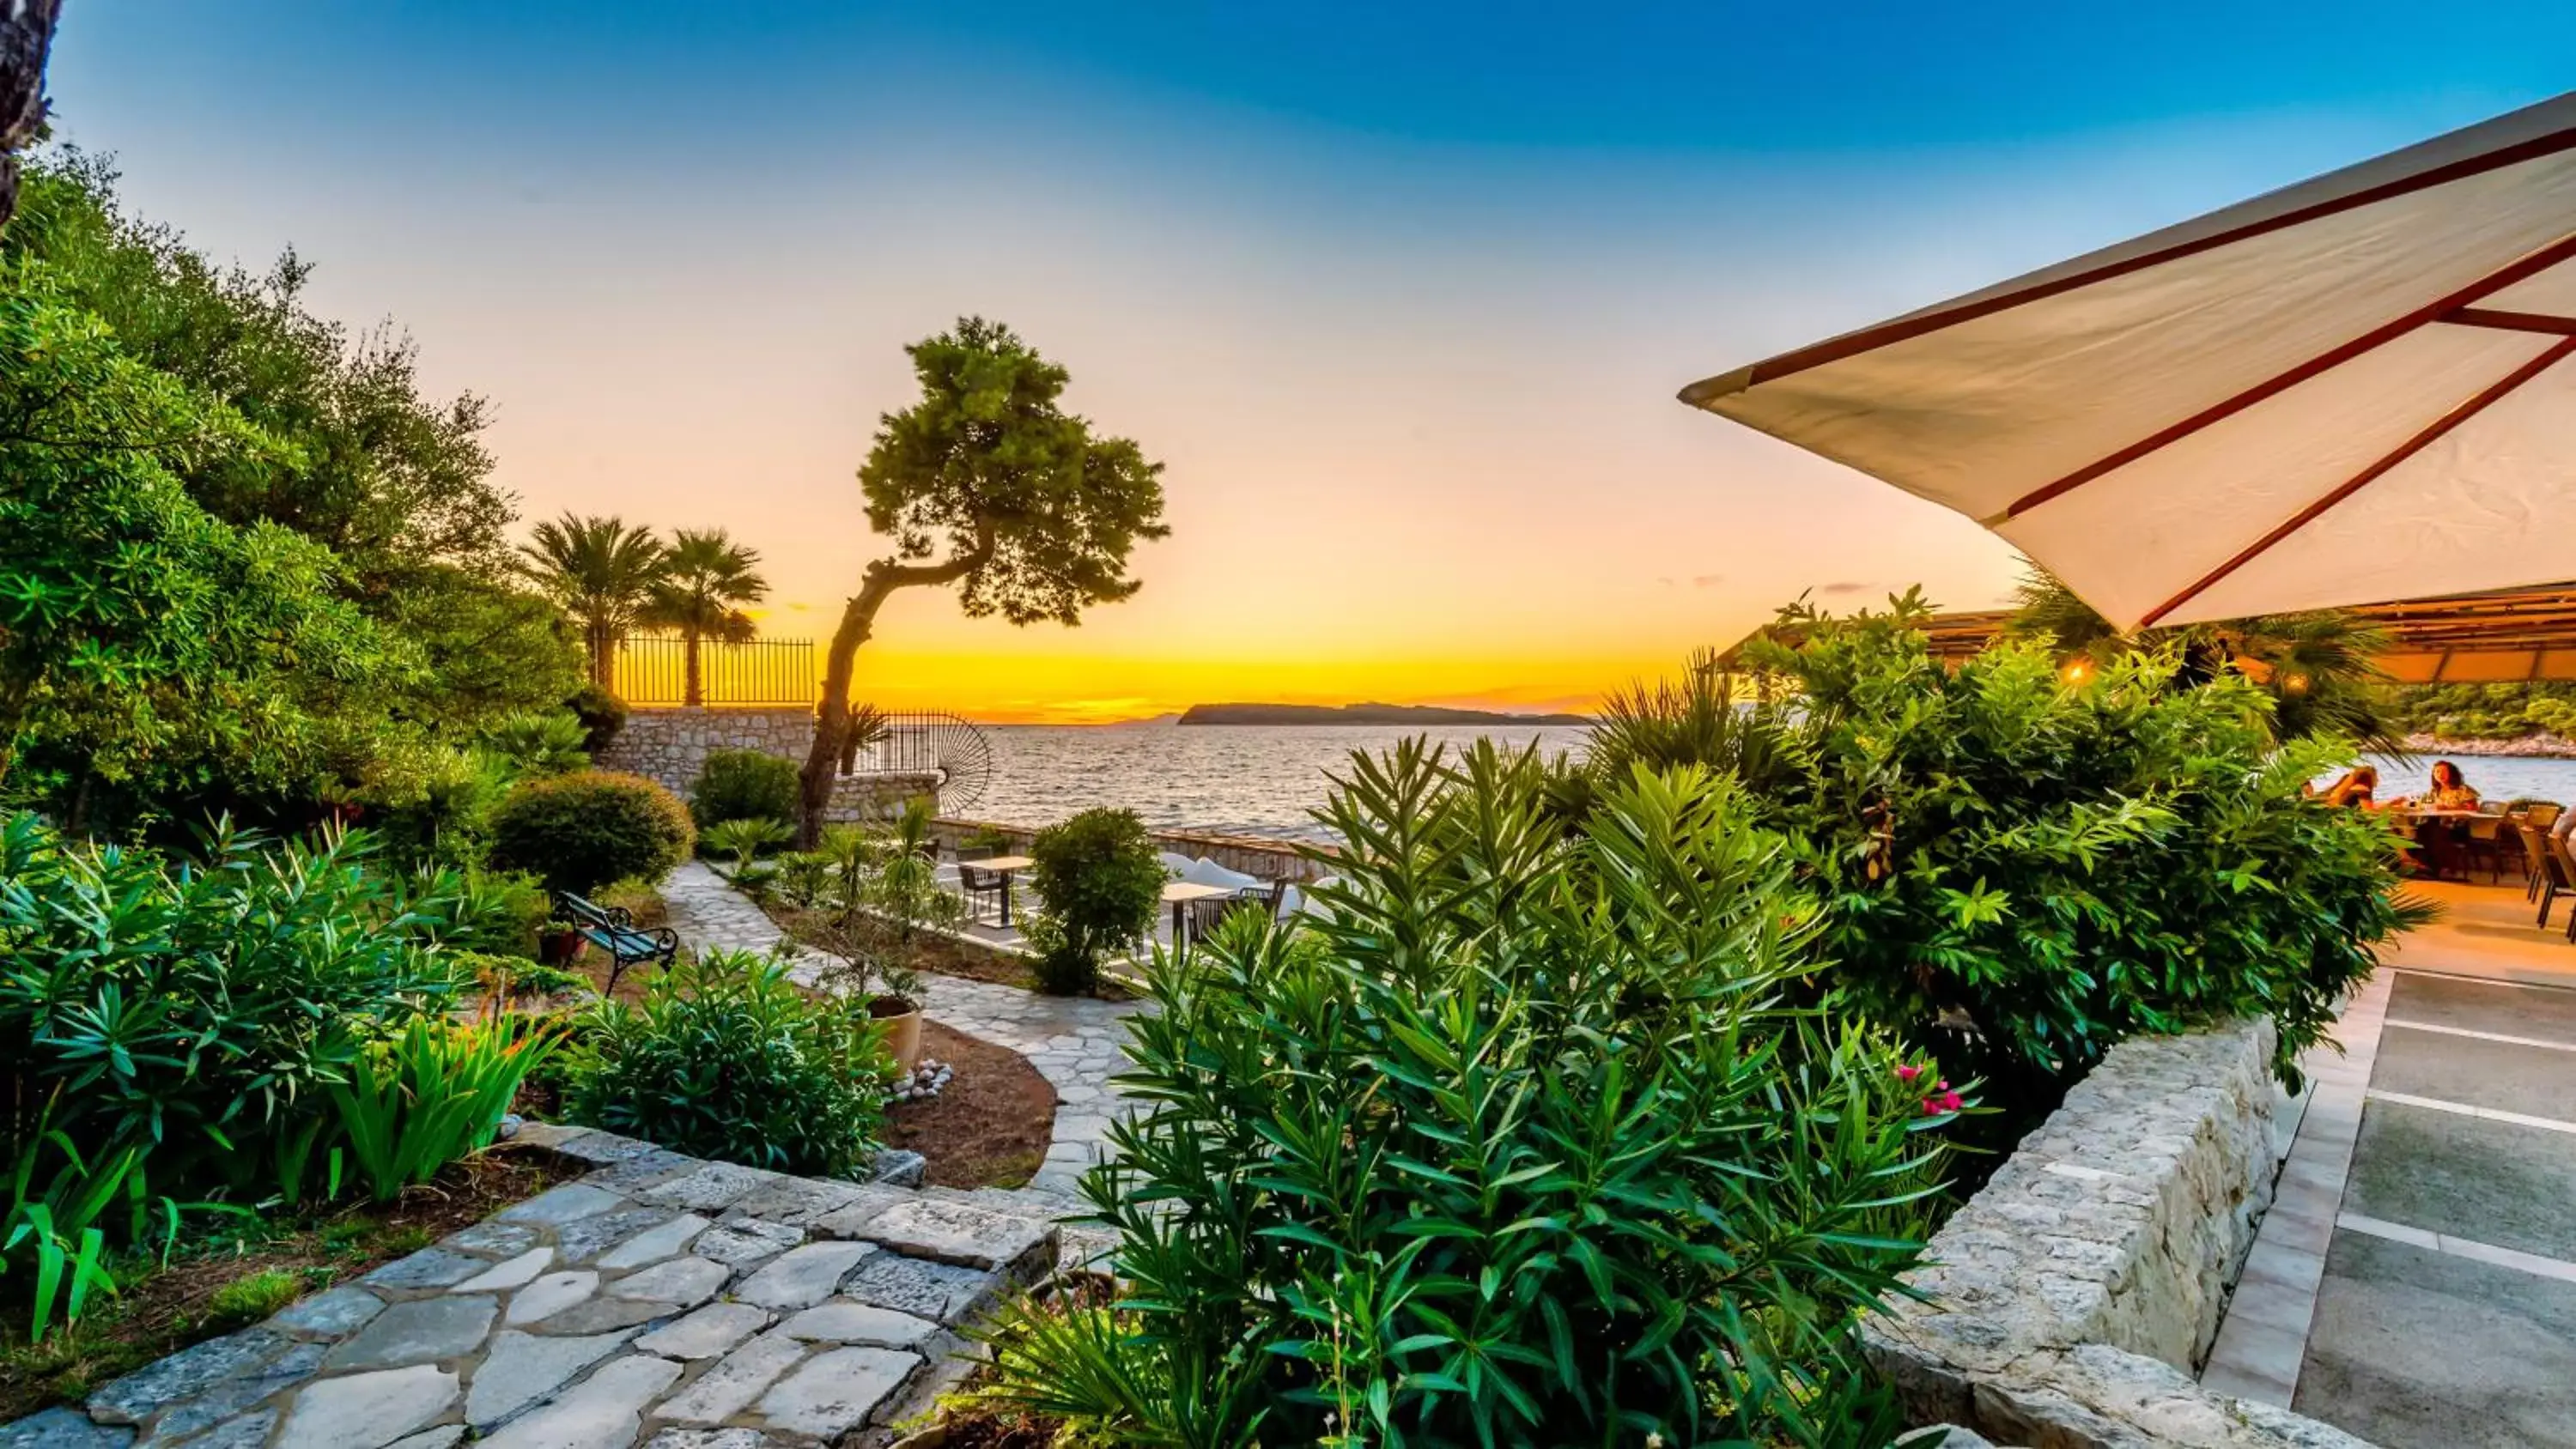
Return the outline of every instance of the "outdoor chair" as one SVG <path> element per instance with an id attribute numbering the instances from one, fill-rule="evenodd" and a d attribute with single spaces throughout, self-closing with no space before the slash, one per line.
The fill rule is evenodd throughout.
<path id="1" fill-rule="evenodd" d="M 990 904 L 994 914 L 990 924 L 1006 924 L 1008 879 L 1004 873 L 980 869 L 971 864 L 961 863 L 957 868 L 960 893 L 965 903 L 967 920 L 986 924 L 981 912 L 983 905 Z"/>
<path id="2" fill-rule="evenodd" d="M 2548 831 L 2558 819 L 2562 809 L 2553 801 L 2529 801 L 2517 810 L 2508 810 L 2507 817 L 2512 839 L 2519 845 L 2522 866 L 2526 879 L 2526 900 L 2535 899 L 2546 876 L 2545 863 L 2548 855 L 2536 836 Z"/>
<path id="3" fill-rule="evenodd" d="M 2483 866 L 2492 882 L 2501 882 L 2507 823 L 2500 811 L 2495 813 L 2483 813 L 2464 822 L 2462 838 L 2462 877 L 2465 881 L 2471 869 Z"/>
<path id="4" fill-rule="evenodd" d="M 2576 891 L 2576 855 L 2571 855 L 2567 839 L 2553 832 L 2541 836 L 2551 879 L 2543 885 L 2537 924 L 2545 929 L 2557 893 Z M 2572 908 L 2570 915 L 2570 939 L 2576 939 L 2576 908 Z"/>

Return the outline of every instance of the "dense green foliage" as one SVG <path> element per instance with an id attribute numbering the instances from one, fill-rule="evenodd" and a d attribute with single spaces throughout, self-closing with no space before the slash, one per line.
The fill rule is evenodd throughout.
<path id="1" fill-rule="evenodd" d="M 652 1141 L 678 1151 L 790 1173 L 831 1176 L 862 1173 L 874 1150 L 889 1059 L 862 1000 L 807 996 L 788 979 L 784 960 L 717 950 L 679 963 L 655 981 L 641 1006 L 604 1001 L 587 1018 L 565 1105 L 572 1119 Z"/>
<path id="2" fill-rule="evenodd" d="M 2170 683 L 2189 687 L 2227 676 L 2261 689 L 2272 699 L 2271 727 L 2278 738 L 2334 737 L 2390 753 L 2403 751 L 2402 730 L 2392 698 L 2393 687 L 2376 660 L 2390 644 L 2387 635 L 2335 610 L 2315 611 L 2146 630 L 2125 638 L 2053 574 L 2033 567 L 2017 589 L 2019 606 L 2006 632 L 2018 638 L 2045 640 L 2062 659 L 2102 668 L 2139 646 L 2168 653 L 2175 662 Z"/>
<path id="3" fill-rule="evenodd" d="M 798 807 L 798 781 L 795 763 L 760 750 L 715 750 L 708 755 L 692 787 L 689 804 L 691 816 L 701 829 L 733 819 L 795 820 Z"/>
<path id="4" fill-rule="evenodd" d="M 903 588 L 956 586 L 963 613 L 1023 625 L 1049 620 L 1073 626 L 1086 608 L 1128 599 L 1142 586 L 1127 571 L 1136 544 L 1166 537 L 1160 469 L 1132 440 L 1095 434 L 1089 420 L 1061 406 L 1071 376 L 1001 324 L 969 316 L 947 332 L 907 347 L 922 393 L 917 404 L 885 416 L 859 475 L 871 531 L 894 541 L 892 555 L 867 564 L 829 643 L 816 737 L 802 772 L 802 840 L 810 846 L 819 835 L 833 775 L 853 740 L 854 661 L 885 602 Z"/>
<path id="5" fill-rule="evenodd" d="M 50 1267 L 56 1291 L 34 1323 L 39 1331 L 103 1262 L 101 1254 L 170 1232 L 181 1205 L 216 1198 L 238 1205 L 302 1196 L 337 1143 L 331 1097 L 379 1040 L 445 1008 L 459 973 L 434 942 L 478 909 L 443 893 L 452 877 L 405 882 L 369 867 L 369 840 L 354 833 L 300 847 L 218 832 L 195 865 L 124 847 L 73 844 L 30 814 L 0 823 L 0 1164 L 13 1183 L 0 1271 L 26 1265 L 40 1286 Z"/>
<path id="6" fill-rule="evenodd" d="M 1034 934 L 1041 953 L 1034 970 L 1042 989 L 1059 995 L 1087 992 L 1096 984 L 1100 962 L 1107 954 L 1133 951 L 1150 935 L 1165 876 L 1152 841 L 1133 811 L 1096 807 L 1038 832 L 1031 849 L 1030 883 L 1041 904 L 1044 924 Z"/>
<path id="7" fill-rule="evenodd" d="M 632 876 L 655 883 L 689 856 L 695 832 L 686 808 L 660 784 L 642 777 L 602 771 L 584 771 L 522 783 L 503 801 L 493 816 L 491 858 L 495 866 L 532 873 L 552 891 L 589 895 L 605 884 Z"/>
<path id="8" fill-rule="evenodd" d="M 360 1054 L 345 1073 L 345 1081 L 327 1087 L 349 1162 L 377 1202 L 390 1201 L 407 1188 L 425 1185 L 448 1163 L 490 1145 L 524 1078 L 552 1052 L 555 1042 L 543 1029 L 518 1016 L 500 1015 L 466 1025 L 415 1017 L 403 1033 Z"/>
<path id="9" fill-rule="evenodd" d="M 2576 683 L 2444 684 L 2396 687 L 2391 690 L 2392 708 L 2400 728 L 2408 732 L 2430 734 L 2442 739 L 2516 739 L 2542 731 L 2576 738 Z"/>
<path id="10" fill-rule="evenodd" d="M 1889 612 L 1839 620 L 1793 614 L 1795 644 L 1751 645 L 1747 663 L 1767 673 L 1760 703 L 1734 699 L 1710 670 L 1608 714 L 1587 760 L 1591 776 L 1615 779 L 1635 762 L 1693 758 L 1746 779 L 1758 820 L 1788 838 L 1802 877 L 1825 907 L 1813 997 L 1891 1028 L 1985 1082 L 2014 1129 L 2043 1112 L 2120 1038 L 2267 1013 L 2279 1025 L 2281 1072 L 2329 1025 L 2334 1004 L 2373 968 L 2373 949 L 2415 917 L 2392 896 L 2398 845 L 2378 817 L 2311 804 L 2301 789 L 2350 748 L 2329 738 L 2276 744 L 2271 696 L 2230 671 L 2181 689 L 2173 650 L 2111 653 L 2097 671 L 2071 683 L 2044 642 L 2004 642 L 1950 670 L 1931 657 L 1910 598 Z"/>
<path id="11" fill-rule="evenodd" d="M 502 716 L 557 705 L 576 682 L 575 655 L 548 605 L 507 581 L 499 555 L 509 499 L 490 484 L 478 400 L 434 403 L 420 396 L 410 343 L 385 333 L 356 337 L 303 309 L 305 266 L 290 255 L 266 276 L 214 268 L 167 231 L 121 213 L 106 169 L 69 154 L 30 169 L 21 212 L 0 241 L 0 791 L 86 828 L 114 833 L 225 812 L 301 825 L 341 805 L 392 807 L 419 795 L 456 747 Z"/>
<path id="12" fill-rule="evenodd" d="M 1933 1154 L 1918 1129 L 1942 1124 L 1892 1044 L 1867 1031 L 1780 1008 L 1818 919 L 1783 840 L 1756 828 L 1743 787 L 1704 769 L 1632 776 L 1570 834 L 1555 813 L 1543 763 L 1481 744 L 1456 762 L 1410 743 L 1382 760 L 1358 759 L 1325 817 L 1346 840 L 1327 918 L 1298 934 L 1239 912 L 1197 950 L 1156 964 L 1122 1084 L 1153 1106 L 1111 1130 L 1116 1155 L 1083 1182 L 1096 1213 L 1119 1231 L 1124 1302 L 1051 1321 L 1024 1313 L 1002 1325 L 994 1400 L 1059 1415 L 1099 1441 L 1172 1445 L 1724 1443 L 1882 1445 L 1891 1424 L 1860 1363 L 1855 1322 L 1915 1256 Z"/>

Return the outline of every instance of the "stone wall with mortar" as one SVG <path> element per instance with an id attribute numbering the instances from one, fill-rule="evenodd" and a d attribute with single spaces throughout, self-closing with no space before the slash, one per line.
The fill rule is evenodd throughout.
<path id="1" fill-rule="evenodd" d="M 1928 1265 L 1907 1276 L 1926 1301 L 1897 1303 L 1864 1325 L 1869 1356 L 1903 1398 L 1910 1423 L 1966 1425 L 2001 1445 L 2099 1449 L 2171 1444 L 2210 1449 L 2369 1449 L 2361 1440 L 2284 1410 L 2204 1391 L 2192 1378 L 2214 1338 L 2228 1289 L 2252 1244 L 2278 1169 L 2272 1134 L 2271 1026 L 2261 1021 L 2177 1037 L 2141 1038 L 2119 1044 L 1930 1242 Z"/>
<path id="2" fill-rule="evenodd" d="M 718 750 L 758 750 L 801 765 L 812 743 L 815 717 L 808 707 L 779 708 L 661 708 L 632 710 L 624 727 L 594 761 L 600 768 L 645 776 L 687 799 L 708 756 Z M 939 777 L 922 771 L 850 774 L 837 779 L 827 819 L 882 819 L 910 796 L 936 792 Z"/>
<path id="3" fill-rule="evenodd" d="M 1189 857 L 1205 857 L 1226 868 L 1268 880 L 1313 881 L 1333 873 L 1329 864 L 1307 859 L 1296 846 L 1280 840 L 1189 831 L 1148 830 L 1158 849 Z M 942 818 L 934 824 L 934 832 L 944 846 L 952 849 L 968 837 L 995 831 L 1010 838 L 1012 851 L 1024 853 L 1033 841 L 1038 828 L 963 819 Z M 1315 847 L 1330 855 L 1330 845 Z"/>

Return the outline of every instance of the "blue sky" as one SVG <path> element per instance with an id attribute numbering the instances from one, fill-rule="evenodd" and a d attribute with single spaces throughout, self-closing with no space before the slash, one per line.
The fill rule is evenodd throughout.
<path id="1" fill-rule="evenodd" d="M 119 155 L 132 203 L 218 255 L 260 265 L 290 243 L 317 265 L 316 303 L 358 325 L 390 317 L 417 337 L 432 384 L 491 396 L 502 478 L 535 514 L 612 509 L 668 527 L 723 523 L 764 550 L 781 589 L 773 632 L 817 634 L 871 551 L 850 480 L 879 412 L 907 400 L 901 345 L 970 310 L 1001 316 L 1074 370 L 1074 404 L 1168 463 L 1175 537 L 1141 556 L 1146 592 L 1071 633 L 962 621 L 943 599 L 904 599 L 870 646 L 870 682 L 889 700 L 1036 717 L 1111 717 L 1224 693 L 1573 701 L 1701 642 L 1727 642 L 1801 589 L 1846 602 L 1920 580 L 1954 606 L 1988 604 L 2011 578 L 2010 556 L 1966 522 L 1672 402 L 1681 383 L 2553 94 L 2576 47 L 2576 5 L 1249 6 L 229 3 L 69 0 L 52 84 L 65 135 Z"/>

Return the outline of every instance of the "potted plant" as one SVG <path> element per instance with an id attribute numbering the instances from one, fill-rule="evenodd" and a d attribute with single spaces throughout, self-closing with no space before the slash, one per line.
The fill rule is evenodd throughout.
<path id="1" fill-rule="evenodd" d="M 870 1017 L 886 1027 L 885 1043 L 901 1076 L 908 1077 L 918 1069 L 922 1048 L 921 986 L 919 973 L 903 966 L 884 965 L 875 973 L 883 989 L 868 997 L 867 1010 Z"/>
<path id="2" fill-rule="evenodd" d="M 868 996 L 867 1013 L 888 1025 L 887 1045 L 899 1069 L 907 1074 L 917 1067 L 921 1049 L 921 977 L 911 964 L 921 928 L 954 920 L 962 906 L 956 897 L 938 887 L 935 863 L 926 850 L 932 813 L 927 801 L 916 800 L 887 827 L 836 826 L 824 833 L 819 854 L 828 860 L 829 888 L 817 943 L 844 962 L 850 985 Z"/>
<path id="3" fill-rule="evenodd" d="M 586 950 L 587 941 L 577 926 L 565 921 L 549 921 L 538 933 L 538 962 L 549 966 L 570 967 L 578 963 Z"/>

